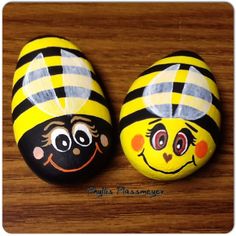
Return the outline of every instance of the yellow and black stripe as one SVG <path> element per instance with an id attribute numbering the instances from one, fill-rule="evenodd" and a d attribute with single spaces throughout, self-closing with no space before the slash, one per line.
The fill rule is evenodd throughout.
<path id="1" fill-rule="evenodd" d="M 76 103 L 79 99 L 83 100 L 83 98 L 78 91 L 81 89 L 86 90 L 91 90 L 89 98 L 80 110 L 79 114 L 83 115 L 88 115 L 100 117 L 102 119 L 111 124 L 110 115 L 107 106 L 106 100 L 98 79 L 91 65 L 79 48 L 66 39 L 52 36 L 44 37 L 35 39 L 26 44 L 20 53 L 13 81 L 12 96 L 12 112 L 13 126 L 16 140 L 18 143 L 20 139 L 24 134 L 24 133 L 41 123 L 53 118 L 52 116 L 40 110 L 37 104 L 32 104 L 24 92 L 23 87 L 23 81 L 32 60 L 40 53 L 42 53 L 50 75 L 53 86 L 53 88 L 60 103 L 65 104 L 66 99 Z M 80 68 L 77 72 L 75 65 L 65 65 L 69 67 L 72 66 L 73 68 L 70 79 L 66 85 L 68 89 L 72 88 L 69 98 L 65 93 L 62 75 L 63 77 L 63 69 L 61 57 L 61 50 L 64 50 L 75 55 L 82 60 L 86 68 Z M 73 73 L 80 73 L 86 81 L 86 73 L 83 74 L 83 70 L 87 71 L 89 70 L 92 80 L 91 87 L 87 87 L 86 83 L 81 87 L 77 84 L 73 84 L 74 78 L 73 77 Z M 46 68 L 36 68 L 38 69 L 29 73 L 33 73 L 34 77 L 32 84 L 34 83 L 34 91 L 32 91 L 32 96 L 39 96 L 49 88 L 45 88 L 42 92 L 37 85 L 42 78 L 41 73 L 34 73 Z M 49 110 L 53 110 L 52 101 L 53 97 L 49 96 L 42 101 Z M 73 94 L 73 89 L 76 85 L 77 92 Z"/>
<path id="2" fill-rule="evenodd" d="M 180 64 L 175 81 L 171 81 L 167 78 L 163 79 L 159 85 L 170 83 L 173 84 L 172 91 L 164 91 L 162 86 L 161 93 L 165 92 L 167 95 L 172 92 L 172 118 L 179 104 L 181 97 L 186 96 L 187 101 L 183 106 L 202 112 L 198 104 L 199 99 L 204 102 L 201 96 L 201 92 L 211 93 L 212 99 L 209 110 L 205 115 L 198 119 L 191 121 L 208 131 L 216 142 L 219 135 L 220 121 L 220 99 L 214 77 L 209 68 L 200 56 L 190 51 L 178 51 L 166 57 L 155 63 L 141 74 L 138 79 L 134 82 L 129 90 L 122 107 L 120 118 L 120 132 L 128 126 L 137 121 L 150 118 L 158 118 L 158 116 L 149 110 L 143 98 L 144 89 L 150 84 L 154 77 L 167 68 L 173 65 Z M 205 78 L 208 84 L 208 88 L 204 88 L 199 85 L 197 80 L 190 85 L 199 92 L 199 96 L 192 97 L 188 100 L 188 94 L 183 94 L 183 90 L 188 72 L 191 66 L 194 66 Z M 162 97 L 162 100 L 158 99 L 158 94 L 152 94 L 157 97 L 155 101 L 157 106 L 165 106 L 167 101 Z M 157 84 L 154 84 L 155 88 L 159 88 Z"/>

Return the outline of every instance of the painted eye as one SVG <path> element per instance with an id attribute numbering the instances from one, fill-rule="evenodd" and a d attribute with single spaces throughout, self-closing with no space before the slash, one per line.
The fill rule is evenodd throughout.
<path id="1" fill-rule="evenodd" d="M 61 152 L 65 152 L 69 150 L 71 146 L 71 139 L 68 133 L 65 129 L 61 128 L 57 128 L 53 130 L 51 134 L 51 141 L 53 146 L 57 151 Z"/>
<path id="2" fill-rule="evenodd" d="M 89 146 L 92 142 L 92 137 L 91 133 L 89 129 L 85 124 L 81 123 L 78 123 L 74 125 L 73 130 L 73 137 L 76 143 L 84 147 L 85 147 Z"/>
<path id="3" fill-rule="evenodd" d="M 173 148 L 176 155 L 179 156 L 183 155 L 187 150 L 189 145 L 188 143 L 188 139 L 186 135 L 184 133 L 180 132 L 179 132 L 176 137 L 174 142 L 174 146 Z"/>
<path id="4" fill-rule="evenodd" d="M 166 130 L 162 129 L 157 131 L 156 131 L 152 137 L 151 140 L 152 145 L 154 149 L 159 150 L 163 149 L 166 146 L 168 138 L 168 134 L 167 134 Z"/>

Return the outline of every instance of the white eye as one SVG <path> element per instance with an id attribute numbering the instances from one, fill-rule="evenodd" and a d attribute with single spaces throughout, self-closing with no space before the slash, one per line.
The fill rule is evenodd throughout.
<path id="1" fill-rule="evenodd" d="M 71 139 L 68 133 L 65 129 L 61 128 L 57 128 L 53 130 L 51 134 L 51 141 L 53 146 L 57 151 L 61 152 L 65 152 L 69 150 L 71 146 Z"/>
<path id="2" fill-rule="evenodd" d="M 78 123 L 73 126 L 73 137 L 76 143 L 84 147 L 85 147 L 89 146 L 92 142 L 92 135 L 88 127 L 83 123 Z"/>

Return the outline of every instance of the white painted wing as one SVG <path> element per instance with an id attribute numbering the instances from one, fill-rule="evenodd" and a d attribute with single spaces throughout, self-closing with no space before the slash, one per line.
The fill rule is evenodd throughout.
<path id="1" fill-rule="evenodd" d="M 174 117 L 189 120 L 196 120 L 204 116 L 209 110 L 211 106 L 212 100 L 212 96 L 209 87 L 208 82 L 204 75 L 200 72 L 193 66 L 190 66 L 186 81 L 184 87 L 182 91 L 182 96 L 180 100 L 180 103 L 177 108 L 175 112 Z"/>
<path id="2" fill-rule="evenodd" d="M 83 106 L 89 98 L 91 93 L 92 87 L 92 75 L 88 66 L 85 62 L 83 58 L 79 57 L 72 53 L 65 50 L 61 49 L 62 62 L 63 74 L 63 82 L 65 93 L 67 98 L 65 101 L 65 109 L 67 114 L 69 113 L 73 114 L 74 113 L 78 113 Z"/>
<path id="3" fill-rule="evenodd" d="M 163 71 L 161 72 L 153 79 L 151 81 L 145 89 L 144 88 L 143 96 L 146 107 L 150 112 L 160 117 L 172 117 L 172 98 L 173 84 L 175 80 L 176 76 L 176 74 L 180 66 L 180 64 L 177 64 L 170 66 Z"/>
<path id="4" fill-rule="evenodd" d="M 23 92 L 33 105 L 37 106 L 40 110 L 54 117 L 62 113 L 62 109 L 58 99 L 55 92 L 47 66 L 42 53 L 39 53 L 30 63 L 26 73 L 23 80 Z M 50 105 L 46 102 L 50 100 Z"/>

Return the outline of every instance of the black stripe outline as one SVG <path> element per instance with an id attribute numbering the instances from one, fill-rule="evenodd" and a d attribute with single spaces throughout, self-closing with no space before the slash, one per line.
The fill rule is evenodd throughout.
<path id="1" fill-rule="evenodd" d="M 51 66 L 46 68 L 48 69 L 50 75 L 52 76 L 55 75 L 62 75 L 63 73 L 63 67 L 61 66 Z M 24 76 L 20 78 L 15 84 L 12 90 L 12 98 L 18 90 L 23 87 L 23 82 Z M 96 73 L 95 75 L 92 71 L 88 71 L 91 73 L 91 78 L 94 80 L 98 82 L 98 77 L 97 79 Z M 41 79 L 41 77 L 36 79 L 34 80 Z M 77 73 L 76 75 L 78 75 Z M 84 76 L 86 76 L 85 74 Z"/>
<path id="2" fill-rule="evenodd" d="M 172 53 L 162 59 L 167 58 L 178 56 L 181 56 L 192 57 L 200 60 L 204 62 L 205 62 L 201 56 L 200 56 L 196 53 L 191 51 L 185 50 L 179 50 L 181 51 L 177 51 L 173 53 Z"/>
<path id="3" fill-rule="evenodd" d="M 21 57 L 18 62 L 16 68 L 17 69 L 27 63 L 31 61 L 40 53 L 42 53 L 44 57 L 57 56 L 61 56 L 61 50 L 65 50 L 74 54 L 79 57 L 86 59 L 85 55 L 80 51 L 76 49 L 65 48 L 61 47 L 49 47 L 45 48 L 42 48 L 31 52 Z"/>
<path id="4" fill-rule="evenodd" d="M 145 88 L 146 87 L 143 87 L 136 89 L 128 93 L 124 101 L 124 104 L 129 102 L 133 100 L 138 98 L 143 97 L 143 92 Z M 181 95 L 185 83 L 175 82 L 173 84 L 173 93 L 180 93 Z M 220 112 L 220 100 L 214 96 L 211 92 L 207 90 L 207 91 L 211 93 L 212 97 L 212 103 Z M 203 88 L 201 87 L 201 89 L 205 89 Z M 154 84 L 153 86 L 155 86 Z"/>
<path id="5" fill-rule="evenodd" d="M 215 81 L 215 79 L 212 73 L 208 70 L 204 68 L 193 65 L 181 63 L 169 63 L 167 64 L 161 64 L 155 65 L 149 68 L 139 75 L 139 77 L 150 74 L 151 73 L 160 71 L 164 70 L 173 65 L 180 64 L 180 66 L 178 70 L 190 70 L 188 69 L 192 66 L 194 67 L 205 76 L 214 81 Z"/>
<path id="6" fill-rule="evenodd" d="M 36 105 L 34 104 L 32 104 L 30 100 L 26 98 L 26 99 L 21 102 L 21 103 L 17 105 L 13 111 L 12 116 L 13 123 L 22 113 L 23 113 L 30 108 Z M 97 102 L 107 107 L 107 102 L 105 98 L 96 92 L 95 91 L 91 91 L 90 98 L 89 96 L 88 100 L 92 100 Z M 63 98 L 67 97 L 64 90 L 64 87 L 59 87 L 61 88 L 55 88 L 54 90 L 58 98 Z M 72 86 L 67 86 L 67 88 L 70 88 Z M 36 94 L 39 94 L 43 92 L 40 92 Z M 49 101 L 53 99 L 50 99 L 46 101 Z M 79 86 L 78 88 L 80 88 Z"/>
<path id="7" fill-rule="evenodd" d="M 160 117 L 154 114 L 149 112 L 146 108 L 144 108 L 124 117 L 120 120 L 119 127 L 120 134 L 125 127 L 126 127 L 134 123 L 145 119 L 154 118 L 162 118 L 164 117 Z M 192 122 L 198 125 L 209 132 L 216 144 L 219 137 L 219 132 L 220 130 L 216 123 L 211 117 L 206 114 L 202 117 L 196 120 L 192 120 L 189 122 Z M 175 107 L 179 105 L 173 104 L 174 108 Z"/>

